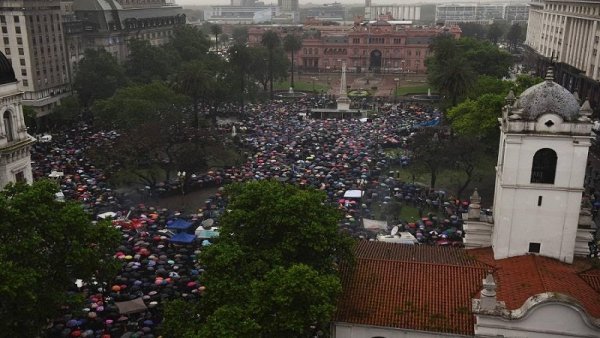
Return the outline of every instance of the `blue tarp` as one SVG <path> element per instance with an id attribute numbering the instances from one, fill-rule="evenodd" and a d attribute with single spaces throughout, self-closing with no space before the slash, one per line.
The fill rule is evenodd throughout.
<path id="1" fill-rule="evenodd" d="M 171 242 L 176 243 L 189 244 L 193 242 L 195 240 L 196 236 L 191 234 L 185 233 L 178 233 L 171 237 L 170 240 Z"/>
<path id="2" fill-rule="evenodd" d="M 176 219 L 167 224 L 167 229 L 181 230 L 185 231 L 189 229 L 193 224 L 192 222 L 189 222 L 182 219 Z"/>
<path id="3" fill-rule="evenodd" d="M 440 123 L 440 119 L 439 117 L 435 117 L 437 118 L 428 121 L 417 124 L 417 126 L 423 127 L 427 127 L 436 126 Z"/>

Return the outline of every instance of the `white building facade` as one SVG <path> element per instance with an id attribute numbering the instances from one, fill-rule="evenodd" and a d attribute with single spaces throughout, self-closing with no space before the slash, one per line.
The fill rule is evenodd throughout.
<path id="1" fill-rule="evenodd" d="M 530 5 L 530 13 L 525 44 L 525 65 L 531 68 L 532 72 L 539 76 L 543 76 L 550 65 L 554 66 L 557 82 L 572 92 L 577 91 L 580 97 L 588 99 L 597 114 L 600 106 L 600 70 L 599 66 L 600 62 L 598 50 L 600 37 L 600 33 L 598 21 L 600 21 L 600 3 L 596 1 L 574 0 L 531 0 Z"/>
<path id="2" fill-rule="evenodd" d="M 0 52 L 0 166 L 0 189 L 9 183 L 18 181 L 22 182 L 31 183 L 33 179 L 32 175 L 30 151 L 31 146 L 35 141 L 27 132 L 23 116 L 22 103 L 21 105 L 23 92 L 18 88 L 18 84 L 13 70 L 7 58 Z"/>
<path id="3" fill-rule="evenodd" d="M 534 0 L 531 2 L 527 34 L 525 43 L 541 56 L 548 58 L 553 57 L 558 61 L 569 65 L 581 71 L 588 77 L 594 80 L 600 80 L 600 55 L 598 51 L 600 40 L 600 3 L 596 1 L 576 0 L 564 0 L 560 1 L 550 0 Z"/>
<path id="4" fill-rule="evenodd" d="M 578 228 L 587 159 L 592 125 L 589 118 L 592 112 L 587 101 L 581 108 L 576 97 L 563 87 L 554 82 L 551 70 L 545 81 L 524 91 L 513 105 L 510 97 L 501 122 L 501 131 L 494 200 L 494 227 L 492 237 L 492 244 L 495 260 L 534 253 L 571 263 L 573 259 Z"/>

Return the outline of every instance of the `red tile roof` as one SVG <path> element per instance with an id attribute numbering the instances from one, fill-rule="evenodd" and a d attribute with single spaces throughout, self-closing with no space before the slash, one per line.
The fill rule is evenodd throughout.
<path id="1" fill-rule="evenodd" d="M 471 299 L 479 297 L 483 279 L 488 271 L 493 271 L 498 286 L 497 299 L 505 302 L 508 309 L 518 309 L 531 296 L 545 292 L 559 292 L 578 299 L 591 316 L 600 318 L 600 269 L 592 269 L 587 261 L 577 259 L 574 264 L 566 264 L 550 258 L 531 255 L 494 260 L 491 248 L 468 250 L 448 247 L 416 246 L 388 243 L 362 241 L 356 246 L 356 266 L 342 268 L 343 293 L 338 303 L 338 308 L 334 321 L 374 326 L 383 326 L 428 331 L 474 335 L 474 320 L 471 310 Z"/>
<path id="2" fill-rule="evenodd" d="M 494 275 L 497 285 L 497 299 L 505 302 L 508 309 L 518 309 L 531 296 L 546 292 L 556 292 L 570 296 L 578 300 L 590 315 L 596 318 L 600 318 L 600 270 L 592 268 L 590 263 L 583 259 L 576 259 L 573 264 L 567 264 L 551 258 L 534 255 L 528 255 L 498 260 L 493 260 L 493 253 L 491 248 L 468 250 L 469 254 L 486 263 L 494 266 Z"/>
<path id="3" fill-rule="evenodd" d="M 474 320 L 470 310 L 471 299 L 480 291 L 488 266 L 469 257 L 464 250 L 456 248 L 427 246 L 416 246 L 388 243 L 363 241 L 358 244 L 356 250 L 356 264 L 353 269 L 344 268 L 342 272 L 343 294 L 338 305 L 335 321 L 367 325 L 396 327 L 417 330 L 465 334 L 474 334 Z"/>

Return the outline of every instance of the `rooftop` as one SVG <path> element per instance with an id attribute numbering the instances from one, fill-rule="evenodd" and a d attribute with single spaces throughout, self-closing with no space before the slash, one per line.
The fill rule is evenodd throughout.
<path id="1" fill-rule="evenodd" d="M 591 317 L 600 318 L 600 270 L 593 268 L 587 260 L 577 260 L 571 265 L 546 257 L 531 255 L 510 258 L 496 261 L 491 248 L 468 250 L 450 247 L 428 246 L 417 246 L 378 242 L 362 241 L 356 247 L 356 265 L 353 269 L 342 267 L 343 292 L 334 321 L 363 325 L 392 327 L 408 329 L 470 335 L 474 335 L 474 318 L 471 311 L 471 298 L 478 298 L 486 273 L 492 270 L 498 287 L 497 300 L 505 302 L 508 309 L 519 309 L 529 297 L 545 292 L 557 292 L 576 298 Z"/>

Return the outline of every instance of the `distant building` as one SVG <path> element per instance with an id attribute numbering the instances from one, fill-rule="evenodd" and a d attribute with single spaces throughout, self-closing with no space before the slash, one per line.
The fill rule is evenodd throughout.
<path id="1" fill-rule="evenodd" d="M 447 24 L 455 24 L 463 22 L 471 22 L 475 23 L 488 24 L 496 20 L 505 20 L 510 23 L 526 23 L 528 19 L 528 15 L 529 11 L 528 4 L 502 3 L 465 3 L 461 4 L 440 4 L 436 6 L 436 22 L 441 22 Z"/>
<path id="2" fill-rule="evenodd" d="M 21 102 L 23 93 L 19 88 L 17 80 L 11 64 L 5 56 L 0 51 L 0 165 L 0 189 L 12 182 L 21 182 L 32 183 L 32 173 L 30 151 L 31 146 L 35 140 L 28 134 L 24 119 Z"/>
<path id="3" fill-rule="evenodd" d="M 22 98 L 23 104 L 32 106 L 40 116 L 48 114 L 59 101 L 70 92 L 70 80 L 68 76 L 60 1 L 56 0 L 38 1 L 16 0 L 12 1 L 3 1 L 0 7 L 0 49 L 11 63 L 15 73 L 19 89 L 24 92 Z"/>
<path id="4" fill-rule="evenodd" d="M 267 30 L 274 30 L 282 37 L 292 32 L 303 35 L 302 49 L 295 56 L 298 69 L 313 71 L 341 70 L 342 61 L 346 63 L 349 72 L 365 72 L 369 70 L 376 72 L 405 73 L 426 73 L 425 59 L 429 54 L 429 46 L 433 38 L 441 34 L 450 34 L 458 39 L 461 32 L 459 27 L 423 27 L 411 26 L 410 22 L 392 21 L 385 21 L 381 20 L 352 26 L 306 26 L 299 28 L 276 26 L 266 26 L 250 27 L 249 32 L 249 45 L 260 45 L 262 34 Z"/>
<path id="5" fill-rule="evenodd" d="M 530 11 L 526 41 L 526 63 L 533 67 L 536 74 L 543 75 L 551 62 L 555 63 L 556 81 L 571 91 L 577 91 L 581 98 L 588 98 L 596 110 L 600 105 L 600 52 L 600 5 L 596 2 L 580 0 L 559 1 L 541 0 L 530 1 Z"/>
<path id="6" fill-rule="evenodd" d="M 225 24 L 258 24 L 272 21 L 274 17 L 278 16 L 280 12 L 278 6 L 268 5 L 254 5 L 252 6 L 211 6 L 205 13 L 205 20 L 207 21 Z"/>
<path id="7" fill-rule="evenodd" d="M 334 3 L 325 5 L 309 7 L 305 7 L 300 10 L 300 18 L 301 22 L 304 22 L 312 20 L 325 21 L 340 22 L 340 23 L 347 19 L 346 16 L 346 7 L 339 3 Z"/>
<path id="8" fill-rule="evenodd" d="M 298 4 L 298 0 L 278 0 L 278 7 L 279 5 L 281 11 L 288 12 L 293 12 L 298 11 L 299 7 Z"/>
<path id="9" fill-rule="evenodd" d="M 72 72 L 75 73 L 77 64 L 82 57 L 85 49 L 105 49 L 121 62 L 125 61 L 129 53 L 128 46 L 128 41 L 132 39 L 140 39 L 149 41 L 153 45 L 159 45 L 168 42 L 176 26 L 185 25 L 185 17 L 180 6 L 168 3 L 164 0 L 74 0 L 68 10 L 63 11 L 67 51 Z"/>
<path id="10" fill-rule="evenodd" d="M 391 15 L 394 19 L 408 21 L 414 21 L 416 22 L 421 20 L 421 4 L 404 4 L 382 5 L 373 5 L 371 0 L 365 0 L 365 14 L 364 18 L 368 20 L 374 20 L 378 19 L 380 15 Z"/>

